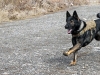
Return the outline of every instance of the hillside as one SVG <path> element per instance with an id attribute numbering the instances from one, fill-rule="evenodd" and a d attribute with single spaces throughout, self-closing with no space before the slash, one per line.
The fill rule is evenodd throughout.
<path id="1" fill-rule="evenodd" d="M 64 8 L 68 8 L 74 5 L 79 5 L 88 4 L 88 1 L 86 0 L 15 0 L 17 1 L 11 0 L 0 0 L 0 22 L 7 21 L 9 21 L 21 19 L 31 18 L 35 16 L 38 16 L 42 14 L 46 14 L 52 12 L 53 12 L 64 9 Z"/>

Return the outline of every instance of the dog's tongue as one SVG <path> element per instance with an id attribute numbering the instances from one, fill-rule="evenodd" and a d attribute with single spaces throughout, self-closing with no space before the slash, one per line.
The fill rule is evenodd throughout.
<path id="1" fill-rule="evenodd" d="M 71 34 L 72 29 L 70 29 L 69 31 L 68 29 L 68 34 Z"/>

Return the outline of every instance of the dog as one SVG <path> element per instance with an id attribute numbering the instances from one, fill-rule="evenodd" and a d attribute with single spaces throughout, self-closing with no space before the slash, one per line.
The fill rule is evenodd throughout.
<path id="1" fill-rule="evenodd" d="M 72 41 L 73 47 L 71 47 L 68 51 L 64 51 L 63 54 L 63 55 L 67 56 L 71 54 L 72 52 L 74 56 L 72 61 L 71 61 L 70 65 L 76 65 L 77 57 L 78 50 L 82 49 L 81 48 L 86 46 L 90 43 L 91 43 L 92 40 L 95 39 L 98 41 L 100 41 L 100 19 L 93 20 L 89 21 L 86 22 L 80 19 L 76 11 L 76 9 L 73 13 L 72 17 L 68 11 L 66 13 L 66 22 L 65 29 L 69 30 L 68 31 L 68 34 L 72 34 Z M 100 18 L 100 13 L 99 14 L 98 12 L 97 17 Z"/>

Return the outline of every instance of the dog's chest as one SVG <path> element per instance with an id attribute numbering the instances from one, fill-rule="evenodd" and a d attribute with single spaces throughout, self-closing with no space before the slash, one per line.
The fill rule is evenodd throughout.
<path id="1" fill-rule="evenodd" d="M 75 42 L 77 43 L 81 43 L 83 47 L 87 45 L 94 39 L 95 35 L 95 28 L 94 28 L 87 30 L 87 31 L 80 35 L 74 36 L 73 37 Z"/>

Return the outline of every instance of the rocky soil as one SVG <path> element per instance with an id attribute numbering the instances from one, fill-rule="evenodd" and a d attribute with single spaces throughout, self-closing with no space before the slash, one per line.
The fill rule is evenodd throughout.
<path id="1" fill-rule="evenodd" d="M 72 58 L 72 55 L 68 56 L 70 57 L 63 56 L 63 51 L 67 50 L 72 46 L 71 41 L 71 35 L 67 34 L 67 30 L 64 29 L 65 23 L 65 17 L 66 9 L 65 11 L 61 11 L 57 13 L 45 15 L 37 18 L 30 19 L 13 22 L 8 23 L 4 23 L 0 24 L 0 75 L 99 75 L 100 73 L 100 42 L 93 40 L 91 44 L 90 44 L 86 47 L 81 49 L 79 52 L 78 57 L 78 61 L 76 66 L 70 66 L 69 64 Z M 75 9 L 78 13 L 80 18 L 84 20 L 98 19 L 96 17 L 96 15 L 99 11 L 100 13 L 100 6 L 98 5 L 89 6 L 86 6 L 74 7 L 68 10 L 71 14 Z"/>

